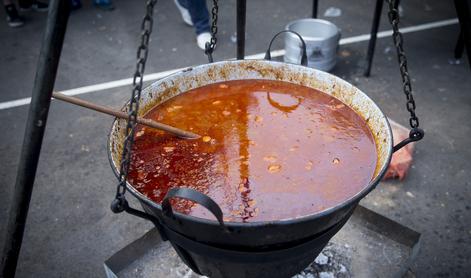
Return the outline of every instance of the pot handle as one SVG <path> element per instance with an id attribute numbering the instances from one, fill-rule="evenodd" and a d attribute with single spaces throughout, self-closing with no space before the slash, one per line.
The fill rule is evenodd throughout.
<path id="1" fill-rule="evenodd" d="M 393 153 L 399 150 L 408 144 L 412 142 L 418 141 L 422 139 L 424 136 L 424 132 L 422 129 L 418 128 L 413 128 L 410 130 L 409 137 L 400 142 L 393 147 Z"/>
<path id="2" fill-rule="evenodd" d="M 127 213 L 152 222 L 155 226 L 159 232 L 160 236 L 163 241 L 167 241 L 168 239 L 160 222 L 157 218 L 150 214 L 133 208 L 129 206 L 129 204 L 125 198 L 124 199 L 124 195 L 122 198 L 115 198 L 111 204 L 111 210 L 115 213 L 119 213 L 124 211 Z"/>
<path id="3" fill-rule="evenodd" d="M 264 60 L 271 60 L 271 52 L 270 54 L 272 44 L 276 37 L 281 34 L 283 33 L 287 33 L 288 32 L 293 34 L 297 36 L 300 40 L 302 44 L 301 63 L 302 64 L 300 65 L 307 66 L 307 53 L 306 46 L 305 42 L 300 34 L 294 31 L 288 30 L 283 30 L 274 35 L 269 44 L 269 46 L 265 54 Z"/>
<path id="4" fill-rule="evenodd" d="M 164 214 L 169 217 L 174 217 L 173 210 L 169 200 L 175 197 L 185 199 L 196 202 L 198 204 L 204 207 L 214 215 L 221 226 L 224 230 L 226 227 L 223 220 L 223 214 L 221 209 L 217 203 L 208 196 L 195 190 L 190 188 L 181 187 L 179 188 L 171 188 L 167 193 L 162 202 L 162 210 Z"/>

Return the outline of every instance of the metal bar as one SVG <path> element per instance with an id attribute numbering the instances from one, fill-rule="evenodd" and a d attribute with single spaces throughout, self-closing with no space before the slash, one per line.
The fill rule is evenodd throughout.
<path id="1" fill-rule="evenodd" d="M 394 4 L 394 8 L 397 10 L 398 9 L 400 4 L 400 0 L 392 0 L 395 1 Z"/>
<path id="2" fill-rule="evenodd" d="M 471 22 L 470 7 L 467 0 L 454 0 L 455 6 L 460 24 L 461 32 L 464 43 L 464 45 L 466 49 L 468 59 L 470 67 L 471 67 Z"/>
<path id="3" fill-rule="evenodd" d="M 245 55 L 245 46 L 246 24 L 246 0 L 237 0 L 237 54 L 236 56 L 238 60 L 243 59 L 244 59 Z"/>
<path id="4" fill-rule="evenodd" d="M 1 273 L 1 277 L 14 277 L 21 246 L 30 202 L 46 123 L 57 70 L 70 10 L 70 1 L 66 0 L 52 0 L 50 3 L 48 17 L 37 68 L 31 103 L 27 120 L 20 159 L 18 167 L 15 186 L 10 207 L 8 225 L 6 229 L 6 234 L 4 247 L 2 255 Z"/>
<path id="5" fill-rule="evenodd" d="M 461 58 L 464 51 L 464 37 L 463 32 L 460 32 L 458 38 L 455 48 L 454 53 L 454 57 L 455 59 L 459 59 Z"/>
<path id="6" fill-rule="evenodd" d="M 312 13 L 312 18 L 317 18 L 318 12 L 318 0 L 313 0 Z"/>
<path id="7" fill-rule="evenodd" d="M 367 66 L 365 70 L 364 75 L 365 77 L 369 77 L 370 75 L 374 54 L 376 43 L 377 38 L 377 34 L 380 22 L 382 9 L 383 5 L 383 0 L 377 0 L 376 3 L 374 16 L 372 25 L 371 30 L 370 37 L 367 54 Z"/>

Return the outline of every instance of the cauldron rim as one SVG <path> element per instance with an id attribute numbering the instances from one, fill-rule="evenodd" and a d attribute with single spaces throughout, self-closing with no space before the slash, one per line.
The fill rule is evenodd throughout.
<path id="1" fill-rule="evenodd" d="M 224 224 L 230 229 L 232 228 L 237 229 L 250 227 L 253 228 L 264 226 L 281 226 L 304 222 L 309 222 L 323 217 L 354 204 L 358 202 L 372 191 L 382 179 L 391 161 L 393 152 L 393 140 L 390 139 L 387 154 L 387 158 L 375 178 L 371 180 L 369 184 L 356 194 L 341 203 L 318 212 L 293 218 L 265 221 L 243 222 L 237 222 L 225 221 Z M 339 77 L 317 69 L 312 69 L 328 76 L 346 83 L 355 88 L 369 100 L 371 101 L 375 108 L 379 110 L 386 120 L 387 134 L 392 138 L 392 130 L 388 119 L 381 108 L 365 93 L 352 84 Z M 162 212 L 161 205 L 153 201 L 136 189 L 127 181 L 125 186 L 129 192 L 140 201 Z M 188 215 L 175 211 L 174 214 L 177 218 L 187 221 L 191 221 L 215 227 L 220 226 L 219 222 L 215 220 L 202 218 Z M 114 174 L 119 180 L 119 173 L 112 157 L 111 147 L 111 141 L 113 128 L 117 120 L 116 117 L 111 126 L 108 136 L 107 145 L 108 159 Z M 185 72 L 207 66 L 209 64 L 204 64 L 192 67 L 188 67 L 177 72 L 171 74 L 155 82 L 163 82 L 166 80 Z M 211 65 L 217 65 L 227 63 L 233 63 L 242 62 L 247 60 L 225 60 L 211 63 Z M 285 65 L 286 63 L 277 61 L 257 60 L 249 60 L 253 62 L 265 62 L 275 64 Z M 289 64 L 290 67 L 296 67 L 305 68 L 304 66 L 293 64 Z M 125 109 L 129 102 L 128 100 L 123 106 L 122 110 Z M 143 91 L 151 87 L 154 83 L 143 89 Z"/>

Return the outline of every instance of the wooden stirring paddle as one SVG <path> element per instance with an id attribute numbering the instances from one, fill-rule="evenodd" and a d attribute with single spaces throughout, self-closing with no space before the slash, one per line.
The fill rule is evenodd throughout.
<path id="1" fill-rule="evenodd" d="M 65 95 L 57 92 L 53 92 L 52 96 L 56 99 L 73 104 L 87 108 L 95 111 L 114 116 L 118 118 L 124 119 L 128 119 L 128 115 L 124 112 L 100 105 L 87 101 L 74 97 Z M 137 117 L 137 123 L 150 127 L 165 131 L 175 135 L 181 138 L 188 139 L 197 139 L 201 137 L 194 133 L 176 128 L 176 127 L 171 126 L 148 119 Z"/>

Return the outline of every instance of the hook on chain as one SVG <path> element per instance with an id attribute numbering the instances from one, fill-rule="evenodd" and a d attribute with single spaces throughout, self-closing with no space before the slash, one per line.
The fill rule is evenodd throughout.
<path id="1" fill-rule="evenodd" d="M 408 144 L 414 142 L 421 140 L 424 137 L 425 133 L 422 129 L 418 128 L 412 128 L 409 133 L 409 137 L 400 142 L 396 145 L 393 148 L 393 153 L 397 151 Z"/>
<path id="2" fill-rule="evenodd" d="M 114 200 L 112 202 L 110 206 L 112 212 L 116 213 L 120 213 L 126 210 L 129 206 L 127 201 L 125 198 L 124 194 L 119 194 L 121 195 L 116 196 Z"/>
<path id="3" fill-rule="evenodd" d="M 424 131 L 419 128 L 419 120 L 415 112 L 416 104 L 412 92 L 411 80 L 409 75 L 407 61 L 403 45 L 403 37 L 399 29 L 399 23 L 398 0 L 387 0 L 389 10 L 388 17 L 393 30 L 393 41 L 396 48 L 400 72 L 401 74 L 403 91 L 406 96 L 407 101 L 406 103 L 406 107 L 410 115 L 409 123 L 411 127 L 411 130 L 408 138 L 399 143 L 393 148 L 393 153 L 410 143 L 421 140 L 424 136 Z"/>
<path id="4" fill-rule="evenodd" d="M 208 59 L 209 63 L 213 63 L 213 59 L 212 54 L 214 49 L 211 46 L 210 42 L 206 42 L 205 47 L 205 53 L 208 57 Z"/>
<path id="5" fill-rule="evenodd" d="M 206 42 L 205 47 L 205 53 L 208 57 L 208 59 L 209 63 L 213 63 L 213 59 L 212 55 L 214 50 L 216 46 L 217 40 L 216 36 L 218 29 L 217 25 L 218 17 L 218 0 L 213 0 L 213 6 L 211 11 L 212 13 L 212 22 L 210 32 L 211 30 L 211 38 L 209 42 Z"/>

